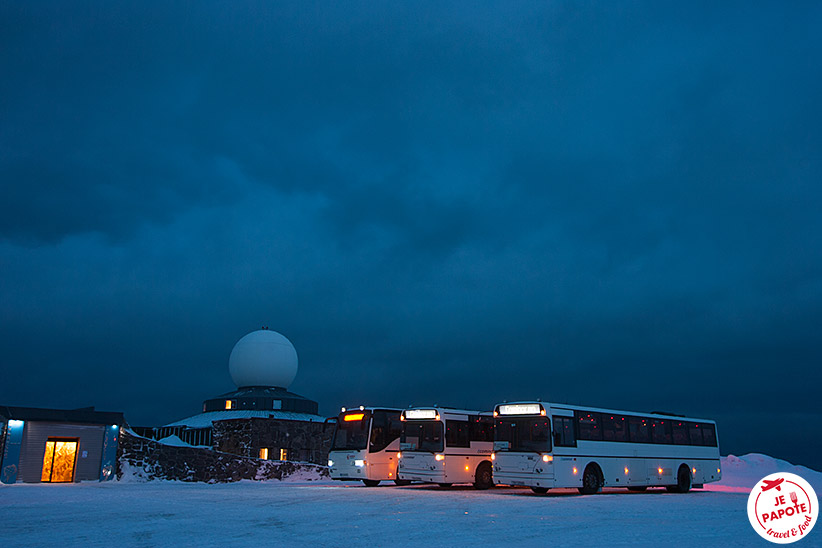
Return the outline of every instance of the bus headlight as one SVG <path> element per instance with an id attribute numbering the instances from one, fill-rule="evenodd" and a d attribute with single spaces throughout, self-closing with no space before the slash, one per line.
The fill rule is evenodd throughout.
<path id="1" fill-rule="evenodd" d="M 334 463 L 334 461 L 330 459 L 328 461 L 328 467 L 333 467 Z"/>
<path id="2" fill-rule="evenodd" d="M 354 465 L 358 467 L 362 467 L 364 466 L 366 461 L 361 459 L 356 459 L 358 460 L 354 460 Z"/>
<path id="3" fill-rule="evenodd" d="M 492 461 L 496 459 L 496 454 L 494 453 L 491 454 L 491 459 Z"/>
<path id="4" fill-rule="evenodd" d="M 443 461 L 445 457 L 443 454 L 436 454 L 435 456 L 435 460 L 438 461 Z"/>
<path id="5" fill-rule="evenodd" d="M 402 459 L 402 452 L 398 452 L 397 455 L 397 460 Z"/>
<path id="6" fill-rule="evenodd" d="M 549 463 L 553 461 L 553 456 L 551 455 L 544 454 L 542 457 L 543 462 Z"/>

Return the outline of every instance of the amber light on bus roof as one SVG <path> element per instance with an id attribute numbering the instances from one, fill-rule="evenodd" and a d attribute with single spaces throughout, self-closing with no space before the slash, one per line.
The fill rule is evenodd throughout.
<path id="1" fill-rule="evenodd" d="M 364 415 L 364 413 L 358 413 L 356 414 L 345 415 L 343 418 L 344 422 L 358 421 L 363 419 Z"/>

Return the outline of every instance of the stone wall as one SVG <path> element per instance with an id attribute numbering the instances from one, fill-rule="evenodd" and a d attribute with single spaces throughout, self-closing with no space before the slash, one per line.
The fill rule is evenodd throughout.
<path id="1" fill-rule="evenodd" d="M 331 445 L 335 423 L 328 423 L 259 418 L 214 421 L 213 426 L 212 442 L 215 450 L 247 457 L 258 457 L 262 448 L 268 449 L 269 458 L 279 458 L 280 449 L 286 450 L 288 460 L 295 460 L 325 465 Z"/>
<path id="2" fill-rule="evenodd" d="M 327 467 L 309 463 L 265 460 L 221 452 L 205 448 L 165 445 L 153 440 L 141 437 L 125 429 L 121 433 L 118 451 L 118 479 L 123 479 L 124 476 L 149 480 L 158 479 L 198 482 L 218 483 L 238 481 L 244 479 L 258 480 L 283 479 L 296 475 L 303 476 L 307 479 L 318 479 L 329 476 Z"/>

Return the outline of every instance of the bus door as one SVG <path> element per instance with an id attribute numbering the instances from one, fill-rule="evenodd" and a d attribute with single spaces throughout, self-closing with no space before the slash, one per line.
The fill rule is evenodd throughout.
<path id="1" fill-rule="evenodd" d="M 396 479 L 396 472 L 397 462 L 396 453 L 399 448 L 399 439 L 401 431 L 401 425 L 398 412 L 393 413 L 383 410 L 374 410 L 372 417 L 367 458 L 370 476 L 388 479 Z"/>

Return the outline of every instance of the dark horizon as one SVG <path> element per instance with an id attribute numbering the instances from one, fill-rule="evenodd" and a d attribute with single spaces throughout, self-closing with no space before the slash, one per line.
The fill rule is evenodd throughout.
<path id="1" fill-rule="evenodd" d="M 219 2 L 122 5 L 91 1 L 75 3 L 0 4 L 0 182 L 0 351 L 4 357 L 1 405 L 122 411 L 132 425 L 160 425 L 198 413 L 203 400 L 232 390 L 227 357 L 238 338 L 265 325 L 291 339 L 301 364 L 292 391 L 320 402 L 320 413 L 331 416 L 343 405 L 434 404 L 487 409 L 503 400 L 537 399 L 643 412 L 660 410 L 717 420 L 722 454 L 759 452 L 822 470 L 822 442 L 817 438 L 822 356 L 822 105 L 822 5 L 813 2 L 784 5 L 510 3 L 501 6 Z"/>

